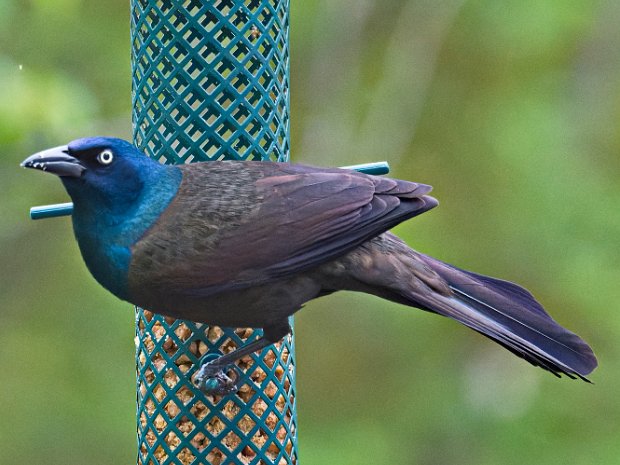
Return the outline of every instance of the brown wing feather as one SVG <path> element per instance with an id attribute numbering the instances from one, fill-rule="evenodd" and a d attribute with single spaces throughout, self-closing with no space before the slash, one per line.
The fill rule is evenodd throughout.
<path id="1" fill-rule="evenodd" d="M 410 218 L 436 206 L 436 200 L 426 195 L 432 188 L 426 185 L 366 175 L 348 170 L 314 168 L 308 166 L 258 162 L 211 162 L 183 166 L 183 180 L 177 197 L 147 235 L 134 246 L 133 255 L 158 261 L 160 278 L 169 284 L 172 278 L 177 289 L 196 295 L 208 295 L 228 290 L 261 284 L 297 273 L 343 255 L 365 241 Z M 157 278 L 142 265 L 134 271 L 151 274 L 144 279 L 157 282 Z M 170 230 L 177 231 L 180 237 L 169 237 Z"/>

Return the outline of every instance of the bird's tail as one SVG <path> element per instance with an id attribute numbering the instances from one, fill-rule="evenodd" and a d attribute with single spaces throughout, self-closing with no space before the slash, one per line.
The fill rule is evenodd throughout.
<path id="1" fill-rule="evenodd" d="M 564 374 L 572 378 L 578 377 L 587 381 L 586 377 L 597 365 L 597 361 L 590 347 L 579 337 L 556 323 L 528 291 L 516 284 L 462 270 L 428 256 L 416 253 L 416 258 L 420 260 L 446 283 L 449 289 L 442 292 L 416 290 L 405 296 L 410 300 L 409 304 L 420 307 L 456 320 L 493 340 L 534 365 L 544 368 L 557 376 Z"/>
<path id="2" fill-rule="evenodd" d="M 374 238 L 341 259 L 337 266 L 330 265 L 335 278 L 347 277 L 340 288 L 370 293 L 401 303 L 433 312 L 456 320 L 500 344 L 518 356 L 559 376 L 564 374 L 570 377 L 583 379 L 597 367 L 597 361 L 590 347 L 576 335 L 559 325 L 551 317 L 526 289 L 512 283 L 463 270 L 413 250 L 393 234 L 388 232 Z"/>

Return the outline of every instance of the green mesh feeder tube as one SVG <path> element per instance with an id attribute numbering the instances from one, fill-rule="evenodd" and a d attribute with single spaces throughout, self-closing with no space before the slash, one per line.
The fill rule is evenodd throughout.
<path id="1" fill-rule="evenodd" d="M 131 19 L 134 143 L 151 157 L 167 163 L 228 159 L 289 161 L 289 117 L 288 0 L 255 1 L 149 0 L 131 0 Z M 136 308 L 136 335 L 138 464 L 241 464 L 297 464 L 294 345 L 292 336 L 239 362 L 239 392 L 222 397 L 207 395 L 194 387 L 191 378 L 206 355 L 229 353 L 250 338 L 257 337 L 259 330 L 222 328 L 168 318 Z"/>

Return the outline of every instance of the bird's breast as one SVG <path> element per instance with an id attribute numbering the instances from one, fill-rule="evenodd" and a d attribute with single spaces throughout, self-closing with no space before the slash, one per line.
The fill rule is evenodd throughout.
<path id="1" fill-rule="evenodd" d="M 118 297 L 124 300 L 129 300 L 129 296 L 127 290 L 127 277 L 131 255 L 130 250 L 128 247 L 107 241 L 99 235 L 79 233 L 76 230 L 76 236 L 82 256 L 87 267 L 95 279 L 104 287 Z"/>

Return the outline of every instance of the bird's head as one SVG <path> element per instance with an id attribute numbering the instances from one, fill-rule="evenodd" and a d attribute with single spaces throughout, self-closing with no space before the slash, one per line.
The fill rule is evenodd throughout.
<path id="1" fill-rule="evenodd" d="M 139 197 L 144 185 L 152 174 L 163 166 L 142 154 L 137 148 L 128 142 L 120 139 L 103 137 L 93 137 L 74 140 L 67 145 L 53 148 L 39 152 L 29 157 L 21 163 L 22 167 L 37 169 L 58 175 L 75 203 L 94 206 L 99 209 L 106 206 L 115 210 L 122 210 Z"/>

